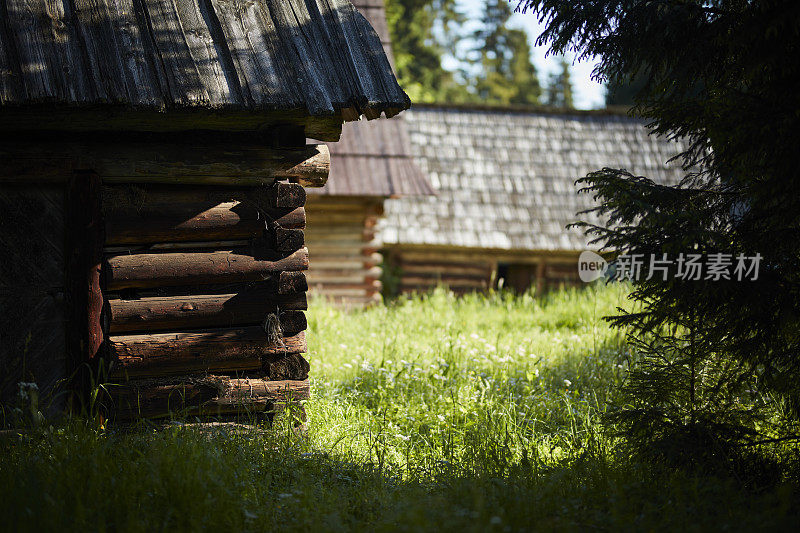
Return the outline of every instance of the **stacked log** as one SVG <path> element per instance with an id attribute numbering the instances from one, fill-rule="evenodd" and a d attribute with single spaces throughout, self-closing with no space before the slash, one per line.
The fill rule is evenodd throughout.
<path id="1" fill-rule="evenodd" d="M 447 286 L 454 293 L 461 294 L 489 289 L 493 268 L 493 264 L 484 257 L 479 256 L 475 257 L 461 256 L 438 250 L 434 252 L 425 251 L 396 253 L 392 256 L 391 262 L 399 277 L 397 289 L 399 294 L 409 294 L 419 292 L 427 292 L 439 285 Z"/>
<path id="2" fill-rule="evenodd" d="M 103 192 L 105 235 L 103 278 L 105 305 L 103 315 L 107 353 L 111 366 L 113 413 L 122 418 L 166 416 L 179 413 L 210 415 L 272 410 L 281 402 L 307 399 L 309 365 L 302 355 L 306 350 L 306 301 L 308 256 L 304 240 L 306 194 L 301 184 L 278 181 L 269 185 L 235 188 L 203 185 L 188 187 L 164 185 L 105 185 Z"/>
<path id="3" fill-rule="evenodd" d="M 339 197 L 313 196 L 307 208 L 312 214 L 314 223 L 309 228 L 306 235 L 309 248 L 316 258 L 308 273 L 308 281 L 313 295 L 322 297 L 334 303 L 347 307 L 361 307 L 381 302 L 381 268 L 382 258 L 378 250 L 382 247 L 377 237 L 376 226 L 382 211 L 382 203 L 368 197 L 353 197 L 346 199 Z"/>

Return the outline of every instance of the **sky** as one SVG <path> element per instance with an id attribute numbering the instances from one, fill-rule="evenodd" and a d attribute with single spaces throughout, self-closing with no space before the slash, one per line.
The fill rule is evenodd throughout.
<path id="1" fill-rule="evenodd" d="M 595 64 L 594 62 L 573 62 L 574 56 L 567 56 L 568 61 L 572 64 L 571 72 L 572 77 L 574 104 L 577 109 L 592 109 L 604 107 L 605 92 L 603 86 L 591 80 L 590 76 Z M 532 60 L 537 70 L 540 82 L 544 84 L 551 73 L 557 72 L 559 58 L 552 56 L 545 58 L 547 47 L 536 47 L 535 42 L 543 29 L 534 15 L 530 12 L 525 14 L 516 13 L 511 17 L 510 27 L 526 30 L 532 50 Z M 459 0 L 466 14 L 472 19 L 479 17 L 484 0 Z"/>

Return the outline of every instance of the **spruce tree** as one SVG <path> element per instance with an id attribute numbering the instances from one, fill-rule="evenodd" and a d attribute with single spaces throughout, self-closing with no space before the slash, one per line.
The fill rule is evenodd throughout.
<path id="1" fill-rule="evenodd" d="M 594 74 L 600 81 L 645 79 L 643 88 L 637 93 L 633 113 L 648 120 L 654 134 L 680 137 L 690 143 L 680 157 L 686 173 L 681 185 L 663 185 L 620 169 L 600 169 L 580 181 L 600 202 L 599 211 L 608 224 L 583 226 L 605 247 L 618 253 L 651 256 L 690 254 L 761 257 L 758 279 L 680 279 L 675 266 L 666 280 L 658 276 L 633 282 L 635 309 L 611 319 L 628 330 L 636 353 L 624 394 L 627 406 L 612 413 L 610 419 L 640 454 L 699 465 L 728 461 L 767 442 L 796 443 L 800 438 L 800 174 L 796 160 L 796 139 L 800 138 L 800 62 L 800 4 L 792 0 L 669 0 L 656 2 L 649 0 L 523 0 L 522 7 L 534 12 L 546 26 L 538 42 L 550 45 L 552 53 L 576 52 L 580 58 L 600 58 Z"/>
<path id="2" fill-rule="evenodd" d="M 484 7 L 481 18 L 481 26 L 473 35 L 476 45 L 473 51 L 474 63 L 477 68 L 473 90 L 475 99 L 481 103 L 496 104 L 539 104 L 541 90 L 535 68 L 530 59 L 530 48 L 525 31 L 509 28 L 508 23 L 513 12 L 509 4 L 504 0 L 488 0 Z"/>
<path id="3" fill-rule="evenodd" d="M 630 107 L 634 105 L 636 95 L 645 88 L 647 80 L 642 75 L 638 75 L 631 79 L 615 79 L 609 80 L 606 86 L 607 90 L 605 100 L 606 106 L 626 106 Z"/>
<path id="4" fill-rule="evenodd" d="M 454 74 L 443 67 L 442 60 L 446 52 L 456 57 L 458 44 L 461 38 L 460 26 L 465 20 L 464 15 L 459 11 L 456 0 L 386 0 L 386 16 L 391 38 L 397 77 L 400 84 L 414 102 L 466 102 L 470 97 L 465 83 L 460 82 Z"/>
<path id="5" fill-rule="evenodd" d="M 547 90 L 547 94 L 546 105 L 557 108 L 568 109 L 574 108 L 572 90 L 570 68 L 569 64 L 563 57 L 559 63 L 560 71 L 551 75 Z"/>

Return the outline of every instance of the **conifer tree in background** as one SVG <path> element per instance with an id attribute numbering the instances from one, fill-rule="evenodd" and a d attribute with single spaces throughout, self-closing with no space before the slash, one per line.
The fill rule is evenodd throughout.
<path id="1" fill-rule="evenodd" d="M 522 30 L 508 28 L 508 22 L 513 12 L 507 0 L 487 0 L 482 13 L 481 26 L 473 35 L 476 45 L 473 51 L 473 62 L 477 68 L 472 89 L 476 101 L 489 104 L 538 104 L 540 100 L 541 90 L 536 71 L 530 59 L 530 47 L 527 40 L 527 34 Z"/>
<path id="2" fill-rule="evenodd" d="M 712 277 L 706 270 L 699 279 L 679 278 L 679 263 L 673 263 L 666 280 L 660 272 L 648 279 L 647 263 L 634 287 L 635 310 L 613 318 L 614 323 L 626 328 L 636 353 L 623 393 L 628 405 L 609 416 L 636 454 L 702 467 L 714 466 L 733 467 L 743 480 L 766 472 L 751 459 L 768 444 L 796 451 L 800 435 L 800 181 L 796 142 L 800 135 L 800 30 L 800 4 L 795 0 L 663 0 L 521 0 L 522 7 L 532 10 L 547 27 L 538 40 L 559 55 L 573 49 L 579 57 L 600 59 L 594 75 L 604 80 L 646 80 L 636 95 L 634 113 L 649 120 L 655 133 L 686 138 L 691 145 L 681 156 L 687 176 L 679 186 L 667 186 L 619 169 L 600 169 L 581 180 L 601 203 L 599 211 L 609 222 L 603 226 L 583 225 L 600 244 L 622 254 L 675 259 L 693 254 L 732 262 L 730 279 Z M 739 279 L 733 268 L 740 258 L 760 258 L 758 275 Z"/>
<path id="3" fill-rule="evenodd" d="M 457 57 L 457 45 L 461 37 L 459 29 L 464 20 L 464 15 L 457 10 L 457 0 L 385 0 L 386 13 L 391 39 L 398 81 L 414 102 L 451 102 L 458 103 L 468 101 L 470 97 L 465 84 L 458 81 L 453 73 L 443 67 L 441 62 L 446 52 Z"/>
<path id="4" fill-rule="evenodd" d="M 547 106 L 565 109 L 570 109 L 574 108 L 570 75 L 570 65 L 563 57 L 559 63 L 560 71 L 551 75 L 547 89 L 547 97 L 545 103 Z"/>

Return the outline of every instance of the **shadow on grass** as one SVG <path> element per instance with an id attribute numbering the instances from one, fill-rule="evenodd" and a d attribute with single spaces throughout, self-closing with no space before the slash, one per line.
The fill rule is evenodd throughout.
<path id="1" fill-rule="evenodd" d="M 787 528 L 797 520 L 797 491 L 788 484 L 756 495 L 742 490 L 729 480 L 671 472 L 655 467 L 615 462 L 608 453 L 598 449 L 550 463 L 528 454 L 510 464 L 504 477 L 478 473 L 467 475 L 443 469 L 435 479 L 400 478 L 372 462 L 351 461 L 314 450 L 309 443 L 278 427 L 270 431 L 219 426 L 211 430 L 176 424 L 160 431 L 146 430 L 124 433 L 91 431 L 77 425 L 3 441 L 0 462 L 0 511 L 9 530 L 96 530 L 143 531 L 171 529 L 190 530 L 230 528 L 241 530 L 410 530 L 506 530 L 645 529 L 649 530 Z"/>

